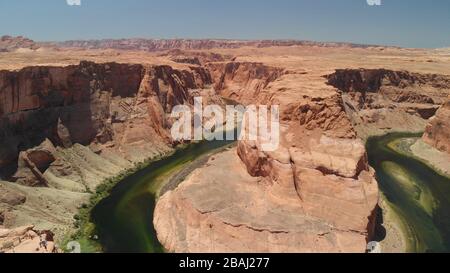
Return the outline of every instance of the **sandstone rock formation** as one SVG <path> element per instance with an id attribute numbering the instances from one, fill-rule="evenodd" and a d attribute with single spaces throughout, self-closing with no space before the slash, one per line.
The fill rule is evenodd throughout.
<path id="1" fill-rule="evenodd" d="M 327 86 L 324 78 L 317 90 L 300 89 L 306 75 L 287 72 L 281 69 L 254 63 L 229 63 L 220 65 L 211 65 L 211 72 L 220 93 L 227 97 L 244 103 L 279 104 L 281 108 L 282 138 L 279 149 L 274 152 L 266 152 L 262 150 L 259 142 L 245 141 L 239 142 L 237 149 L 217 156 L 203 168 L 196 171 L 177 189 L 164 195 L 158 202 L 154 222 L 160 241 L 169 251 L 182 252 L 364 252 L 367 240 L 372 236 L 374 225 L 374 214 L 378 199 L 378 190 L 373 171 L 368 165 L 364 144 L 358 139 L 346 114 L 339 95 L 334 88 Z"/>
<path id="2" fill-rule="evenodd" d="M 52 232 L 48 231 L 36 231 L 33 226 L 25 226 L 13 229 L 2 229 L 0 225 L 0 253 L 55 253 L 59 252 L 56 246 L 53 238 L 54 236 Z M 40 243 L 45 237 L 45 245 Z"/>
<path id="3" fill-rule="evenodd" d="M 19 153 L 18 168 L 17 172 L 13 175 L 12 179 L 17 183 L 29 186 L 33 186 L 37 185 L 48 186 L 48 182 L 45 178 L 43 174 L 50 166 L 56 159 L 55 155 L 56 149 L 50 140 L 47 139 L 37 147 Z"/>
<path id="4" fill-rule="evenodd" d="M 171 121 L 170 116 L 173 106 L 182 104 L 191 105 L 195 96 L 205 96 L 205 102 L 221 103 L 221 99 L 211 90 L 212 79 L 207 70 L 199 65 L 180 70 L 164 65 L 139 65 L 131 64 L 82 62 L 78 64 L 64 67 L 29 67 L 16 71 L 0 71 L 0 178 L 14 183 L 0 182 L 0 209 L 5 226 L 12 227 L 34 223 L 40 228 L 51 229 L 61 236 L 65 234 L 72 224 L 74 215 L 79 207 L 101 183 L 138 163 L 172 151 L 176 145 L 170 136 Z"/>
<path id="5" fill-rule="evenodd" d="M 0 142 L 4 148 L 0 154 L 0 167 L 14 166 L 17 162 L 20 152 L 19 168 L 28 167 L 36 174 L 35 169 L 43 173 L 56 160 L 53 155 L 55 149 L 33 148 L 45 141 L 49 147 L 53 145 L 68 148 L 74 144 L 89 145 L 98 154 L 110 151 L 131 162 L 141 161 L 152 156 L 166 152 L 171 149 L 172 144 L 168 134 L 170 122 L 166 117 L 174 105 L 192 103 L 193 97 L 189 90 L 197 89 L 202 90 L 212 81 L 206 70 L 200 67 L 194 67 L 189 71 L 179 71 L 167 66 L 144 67 L 140 65 L 98 64 L 84 62 L 77 66 L 61 67 L 36 67 L 26 68 L 18 72 L 0 72 L 0 127 L 5 129 L 0 134 Z M 23 177 L 19 174 L 15 176 L 19 180 Z M 39 173 L 36 179 L 41 180 Z"/>
<path id="6" fill-rule="evenodd" d="M 360 137 L 365 138 L 371 135 L 385 133 L 392 130 L 421 132 L 430 118 L 434 116 L 437 110 L 447 98 L 447 91 L 450 87 L 450 77 L 444 75 L 411 73 L 404 71 L 395 71 L 383 69 L 347 69 L 339 70 L 328 76 L 328 83 L 342 91 L 345 108 L 357 130 Z"/>
<path id="7" fill-rule="evenodd" d="M 450 101 L 447 101 L 438 111 L 435 117 L 432 118 L 426 129 L 423 139 L 425 142 L 439 150 L 450 154 Z"/>
<path id="8" fill-rule="evenodd" d="M 233 57 L 228 55 L 224 55 L 212 52 L 194 51 L 189 51 L 177 49 L 173 49 L 159 55 L 163 57 L 169 57 L 173 61 L 177 63 L 182 63 L 194 65 L 201 65 L 206 64 L 212 62 L 222 62 L 231 60 Z"/>

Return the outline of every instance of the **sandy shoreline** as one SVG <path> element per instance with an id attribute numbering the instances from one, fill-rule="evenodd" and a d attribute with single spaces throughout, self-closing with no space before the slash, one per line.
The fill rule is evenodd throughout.
<path id="1" fill-rule="evenodd" d="M 383 223 L 382 225 L 386 231 L 386 236 L 380 243 L 382 253 L 407 253 L 406 232 L 401 221 L 383 194 L 381 194 L 379 205 L 382 210 Z"/>
<path id="2" fill-rule="evenodd" d="M 440 174 L 445 176 L 450 177 L 450 155 L 443 152 L 437 150 L 427 144 L 420 139 L 410 147 L 412 155 L 415 158 L 422 161 Z"/>
<path id="3" fill-rule="evenodd" d="M 381 195 L 379 204 L 383 211 L 383 226 L 386 230 L 386 237 L 381 243 L 382 252 L 389 253 L 397 253 L 412 252 L 415 246 L 410 244 L 414 242 L 412 238 L 414 236 L 409 229 L 408 223 L 396 211 L 395 205 L 389 202 L 384 194 Z M 401 155 L 423 163 L 439 175 L 448 177 L 448 164 L 449 160 L 447 155 L 439 151 L 424 143 L 420 137 L 411 137 L 409 138 L 400 138 L 387 144 L 387 147 L 393 151 Z"/>

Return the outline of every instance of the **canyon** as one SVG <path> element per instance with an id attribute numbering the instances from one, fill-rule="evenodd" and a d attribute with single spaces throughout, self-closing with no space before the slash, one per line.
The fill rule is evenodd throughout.
<path id="1" fill-rule="evenodd" d="M 280 105 L 281 141 L 279 149 L 274 152 L 264 152 L 259 142 L 243 140 L 235 147 L 210 157 L 208 162 L 195 170 L 176 188 L 160 196 L 155 209 L 154 224 L 160 243 L 170 252 L 365 252 L 367 243 L 375 234 L 379 194 L 374 170 L 369 166 L 365 142 L 369 137 L 396 131 L 420 132 L 425 130 L 424 143 L 446 158 L 449 148 L 448 124 L 450 85 L 450 56 L 444 51 L 409 49 L 373 46 L 280 41 L 233 42 L 229 41 L 173 41 L 118 40 L 114 41 L 72 41 L 38 50 L 0 53 L 0 96 L 0 176 L 5 181 L 0 183 L 0 227 L 11 229 L 32 224 L 34 229 L 52 231 L 58 240 L 73 230 L 73 217 L 99 185 L 106 180 L 149 159 L 161 157 L 175 150 L 178 144 L 170 138 L 172 107 L 181 104 L 192 106 L 194 97 L 202 95 L 204 103 L 224 105 L 228 99 L 242 104 Z"/>
<path id="2" fill-rule="evenodd" d="M 364 138 L 375 133 L 362 134 L 374 125 L 381 132 L 389 123 L 391 130 L 421 130 L 421 126 L 433 115 L 448 95 L 448 76 L 412 75 L 408 73 L 381 70 L 338 70 L 309 90 L 301 85 L 307 76 L 255 63 L 229 63 L 218 67 L 214 64 L 211 68 L 219 94 L 242 103 L 279 104 L 281 109 L 282 130 L 283 140 L 279 149 L 272 153 L 263 152 L 259 143 L 250 141 L 240 141 L 237 150 L 215 157 L 203 168 L 197 170 L 176 190 L 163 196 L 157 204 L 154 222 L 160 241 L 171 252 L 232 252 L 238 250 L 246 252 L 353 252 L 363 251 L 367 242 L 374 236 L 376 209 L 378 201 L 378 190 L 373 171 L 368 165 L 364 143 L 356 137 Z M 370 122 L 361 119 L 367 112 L 378 118 Z M 213 196 L 223 196 L 219 202 Z M 344 92 L 339 92 L 331 86 Z"/>

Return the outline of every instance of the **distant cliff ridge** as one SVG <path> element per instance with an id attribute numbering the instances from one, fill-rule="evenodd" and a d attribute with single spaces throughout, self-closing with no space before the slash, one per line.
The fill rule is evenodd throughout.
<path id="1" fill-rule="evenodd" d="M 35 50 L 41 47 L 37 44 L 37 43 L 30 39 L 20 36 L 14 37 L 6 35 L 0 38 L 0 52 L 10 52 L 14 51 L 18 49 L 28 49 Z"/>
<path id="2" fill-rule="evenodd" d="M 0 52 L 11 52 L 21 48 L 35 50 L 42 47 L 61 48 L 103 49 L 132 50 L 137 50 L 153 52 L 177 49 L 184 50 L 197 50 L 218 49 L 222 48 L 229 49 L 234 49 L 244 47 L 254 47 L 261 48 L 281 46 L 308 46 L 331 47 L 366 48 L 371 47 L 385 47 L 378 45 L 370 45 L 341 42 L 321 42 L 301 40 L 284 39 L 280 40 L 247 40 L 225 39 L 148 39 L 140 38 L 118 39 L 69 40 L 60 42 L 37 42 L 22 36 L 13 37 L 13 36 L 6 35 L 1 37 L 0 44 Z"/>
<path id="3" fill-rule="evenodd" d="M 379 47 L 375 45 L 368 45 L 334 42 L 318 42 L 310 41 L 288 40 L 237 40 L 215 39 L 146 39 L 136 38 L 134 39 L 114 39 L 92 40 L 76 40 L 54 43 L 55 46 L 65 48 L 69 48 L 73 47 L 77 48 L 94 49 L 111 49 L 132 50 L 161 51 L 174 49 L 191 50 L 201 50 L 217 48 L 225 48 L 232 49 L 249 46 L 262 48 L 276 46 L 311 46 L 334 47 L 350 47 L 354 48 Z"/>

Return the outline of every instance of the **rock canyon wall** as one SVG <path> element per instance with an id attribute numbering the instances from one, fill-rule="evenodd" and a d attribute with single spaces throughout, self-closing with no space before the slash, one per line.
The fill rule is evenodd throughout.
<path id="1" fill-rule="evenodd" d="M 422 74 L 382 69 L 347 69 L 337 70 L 334 74 L 327 76 L 329 84 L 339 89 L 342 93 L 345 108 L 360 137 L 365 138 L 374 135 L 379 135 L 394 131 L 413 132 L 422 132 L 429 119 L 434 116 L 439 108 L 447 99 L 450 86 L 450 80 L 448 76 L 433 74 Z"/>
<path id="2" fill-rule="evenodd" d="M 11 183 L 2 183 L 0 209 L 2 225 L 10 227 L 34 223 L 41 229 L 52 229 L 60 237 L 71 226 L 78 207 L 89 198 L 89 192 L 93 192 L 99 184 L 140 162 L 163 155 L 173 150 L 175 146 L 170 135 L 171 121 L 170 116 L 173 106 L 181 104 L 192 105 L 194 96 L 204 96 L 206 104 L 210 99 L 219 104 L 221 99 L 211 91 L 212 80 L 208 71 L 198 66 L 178 70 L 168 66 L 150 66 L 110 63 L 100 64 L 89 62 L 65 67 L 29 67 L 16 71 L 0 71 L 0 170 L 1 178 Z"/>

